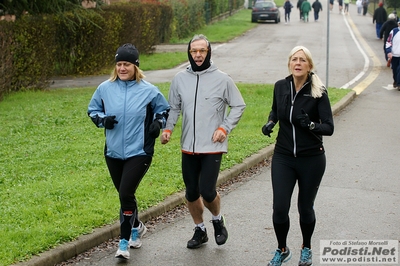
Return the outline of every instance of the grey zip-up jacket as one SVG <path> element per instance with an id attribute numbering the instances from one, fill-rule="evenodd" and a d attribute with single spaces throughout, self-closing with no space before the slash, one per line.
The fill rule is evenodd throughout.
<path id="1" fill-rule="evenodd" d="M 171 107 L 165 130 L 173 131 L 181 112 L 182 114 L 182 127 L 181 146 L 182 152 L 194 154 L 201 153 L 217 153 L 221 152 L 226 153 L 228 148 L 228 137 L 221 143 L 219 142 L 213 143 L 212 138 L 214 131 L 219 128 L 223 128 L 228 134 L 236 127 L 243 113 L 246 106 L 241 94 L 231 77 L 227 74 L 221 71 L 212 63 L 210 67 L 204 71 L 194 72 L 189 65 L 185 70 L 176 74 L 172 81 L 169 93 L 169 103 Z"/>

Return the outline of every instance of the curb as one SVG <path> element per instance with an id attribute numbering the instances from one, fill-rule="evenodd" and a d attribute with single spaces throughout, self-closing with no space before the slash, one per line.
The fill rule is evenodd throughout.
<path id="1" fill-rule="evenodd" d="M 332 111 L 333 115 L 335 115 L 339 113 L 342 110 L 355 99 L 357 95 L 355 91 L 353 90 L 352 90 L 347 94 L 338 102 L 332 107 Z"/>
<path id="2" fill-rule="evenodd" d="M 63 244 L 33 257 L 28 261 L 12 265 L 18 266 L 43 266 L 47 265 L 52 266 L 68 260 L 82 253 L 111 239 L 118 237 L 120 232 L 120 224 L 119 221 L 111 225 L 107 225 L 100 228 L 94 229 L 92 233 L 78 237 L 77 239 L 71 242 Z M 265 159 L 272 156 L 275 145 L 273 144 L 262 149 L 258 152 L 245 159 L 243 162 L 221 172 L 217 181 L 217 186 L 227 181 L 259 163 Z M 180 205 L 185 204 L 185 192 L 179 192 L 168 197 L 162 202 L 144 211 L 139 214 L 141 220 L 145 222 L 166 212 Z M 336 115 L 355 99 L 357 93 L 353 90 L 332 107 L 332 115 Z"/>

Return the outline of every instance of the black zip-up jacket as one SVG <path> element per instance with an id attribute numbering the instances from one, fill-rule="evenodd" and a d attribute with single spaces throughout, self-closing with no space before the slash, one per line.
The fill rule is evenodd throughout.
<path id="1" fill-rule="evenodd" d="M 386 10 L 382 7 L 378 7 L 374 12 L 373 17 L 373 23 L 383 23 L 387 21 L 387 14 Z"/>
<path id="2" fill-rule="evenodd" d="M 299 92 L 296 94 L 292 76 L 291 75 L 286 78 L 275 82 L 272 109 L 269 115 L 269 121 L 276 123 L 279 121 L 279 129 L 274 152 L 294 156 L 309 156 L 323 154 L 324 150 L 322 138 L 323 135 L 333 135 L 334 127 L 332 112 L 327 92 L 323 93 L 322 97 L 314 99 L 311 95 L 311 81 L 310 76 Z M 302 113 L 302 108 L 308 114 L 311 121 L 315 123 L 315 127 L 312 131 L 308 128 L 303 128 L 296 117 Z"/>

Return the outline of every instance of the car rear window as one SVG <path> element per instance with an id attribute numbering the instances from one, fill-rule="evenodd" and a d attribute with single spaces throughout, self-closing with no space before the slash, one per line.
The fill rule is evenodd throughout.
<path id="1" fill-rule="evenodd" d="M 271 2 L 259 2 L 255 4 L 255 7 L 259 8 L 263 8 L 274 7 L 274 4 Z"/>

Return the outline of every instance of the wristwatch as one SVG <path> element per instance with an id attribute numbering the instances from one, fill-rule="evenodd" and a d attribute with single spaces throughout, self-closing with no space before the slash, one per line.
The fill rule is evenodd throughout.
<path id="1" fill-rule="evenodd" d="M 313 122 L 311 122 L 309 126 L 309 129 L 312 130 L 315 128 L 315 123 Z"/>

